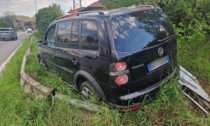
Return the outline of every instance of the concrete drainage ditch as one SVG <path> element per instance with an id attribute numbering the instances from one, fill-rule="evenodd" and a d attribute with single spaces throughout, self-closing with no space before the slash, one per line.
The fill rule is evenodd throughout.
<path id="1" fill-rule="evenodd" d="M 89 103 L 76 99 L 72 99 L 67 96 L 55 91 L 55 89 L 46 87 L 42 85 L 38 82 L 35 79 L 35 78 L 34 74 L 26 73 L 25 72 L 25 68 L 27 57 L 30 53 L 30 45 L 26 52 L 23 58 L 21 69 L 20 76 L 21 74 L 20 84 L 21 88 L 27 93 L 32 93 L 38 96 L 43 96 L 47 98 L 50 97 L 54 97 L 60 100 L 68 102 L 69 104 L 85 110 L 94 112 L 98 111 L 98 106 L 93 104 Z"/>

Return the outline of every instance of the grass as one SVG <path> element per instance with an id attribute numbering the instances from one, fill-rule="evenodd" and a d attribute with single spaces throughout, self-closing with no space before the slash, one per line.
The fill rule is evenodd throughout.
<path id="1" fill-rule="evenodd" d="M 144 106 L 140 109 L 138 111 L 121 114 L 116 110 L 108 108 L 106 104 L 102 103 L 98 103 L 101 107 L 97 113 L 93 113 L 82 110 L 63 102 L 53 99 L 51 101 L 47 101 L 42 98 L 38 98 L 32 94 L 26 94 L 22 92 L 19 85 L 20 75 L 19 75 L 22 58 L 30 42 L 29 38 L 18 51 L 12 59 L 2 76 L 0 78 L 0 125 L 22 125 L 35 125 L 39 126 L 46 125 L 68 125 L 72 126 L 79 125 L 94 125 L 98 126 L 105 125 L 111 125 L 115 126 L 122 125 L 152 125 L 195 125 L 208 126 L 210 123 L 210 117 L 206 118 L 189 109 L 190 105 L 189 103 L 182 94 L 180 88 L 174 80 L 172 80 L 167 84 L 163 86 L 158 94 L 157 100 L 156 100 L 150 104 Z M 50 87 L 56 87 L 58 91 L 70 96 L 74 98 L 83 99 L 78 93 L 69 88 L 65 82 L 63 82 L 61 78 L 54 74 L 48 71 L 38 64 L 37 55 L 37 49 L 35 45 L 37 40 L 33 40 L 32 47 L 30 56 L 28 57 L 26 69 L 27 72 L 37 72 L 38 76 L 38 81 Z M 181 48 L 179 54 L 179 59 L 182 58 L 187 59 L 188 55 L 184 53 L 188 53 L 187 48 L 187 44 L 186 47 Z M 180 63 L 185 67 L 189 69 L 191 64 L 188 64 L 188 62 L 193 62 L 193 59 L 188 58 L 188 61 L 183 60 L 180 60 Z M 210 71 L 209 69 L 203 69 L 207 74 L 200 76 L 199 75 L 199 79 L 208 79 Z M 196 74 L 196 70 L 203 71 L 195 62 L 196 67 L 190 71 Z M 198 64 L 202 65 L 203 59 L 197 56 Z M 206 49 L 201 51 L 209 51 L 209 48 L 205 47 L 201 47 Z M 204 54 L 197 53 L 202 57 L 206 58 Z M 205 62 L 203 66 L 208 65 L 209 62 Z"/>
<path id="2" fill-rule="evenodd" d="M 210 36 L 207 36 L 206 39 L 202 40 L 199 41 L 201 42 L 182 42 L 182 46 L 180 47 L 179 48 L 178 55 L 179 63 L 185 68 L 198 78 L 203 87 L 206 92 L 210 95 L 210 40 Z"/>

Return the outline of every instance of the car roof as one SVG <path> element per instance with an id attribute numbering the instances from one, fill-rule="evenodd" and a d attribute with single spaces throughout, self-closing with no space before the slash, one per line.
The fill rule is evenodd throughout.
<path id="1" fill-rule="evenodd" d="M 78 13 L 73 15 L 69 15 L 63 16 L 65 18 L 60 17 L 55 20 L 55 22 L 60 21 L 71 19 L 89 19 L 93 18 L 106 17 L 120 15 L 124 14 L 137 10 L 148 10 L 154 8 L 152 5 L 141 5 L 137 6 L 133 5 L 132 6 L 119 8 L 105 11 L 90 11 L 78 12 Z"/>
<path id="2" fill-rule="evenodd" d="M 71 15 L 66 15 L 66 18 L 64 15 L 64 18 L 60 17 L 58 18 L 48 26 L 48 28 L 55 24 L 59 22 L 70 20 L 83 19 L 95 19 L 95 20 L 99 19 L 103 17 L 114 17 L 120 15 L 121 15 L 135 11 L 148 10 L 158 8 L 151 5 L 137 5 L 139 6 L 131 5 L 133 6 L 119 8 L 105 11 L 90 11 L 78 12 L 77 14 Z"/>
<path id="3" fill-rule="evenodd" d="M 6 29 L 10 30 L 14 30 L 11 28 L 0 28 L 0 30 L 8 30 Z"/>

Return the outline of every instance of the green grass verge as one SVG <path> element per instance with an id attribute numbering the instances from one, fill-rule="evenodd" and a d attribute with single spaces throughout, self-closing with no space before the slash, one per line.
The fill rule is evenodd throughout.
<path id="1" fill-rule="evenodd" d="M 182 42 L 182 46 L 180 48 L 179 46 L 178 54 L 179 64 L 180 64 L 194 75 L 197 77 L 205 91 L 210 95 L 210 40 L 210 36 L 208 36 L 204 39 L 202 39 L 198 41 L 192 42 Z"/>
<path id="2" fill-rule="evenodd" d="M 19 85 L 20 75 L 19 75 L 22 58 L 31 39 L 28 39 L 18 51 L 12 59 L 7 68 L 3 74 L 0 78 L 0 121 L 0 125 L 35 125 L 39 126 L 46 125 L 94 125 L 111 125 L 115 126 L 120 125 L 191 125 L 199 125 L 208 126 L 210 123 L 210 117 L 206 118 L 197 114 L 189 109 L 189 104 L 183 96 L 180 90 L 180 88 L 174 80 L 163 86 L 159 92 L 157 100 L 143 107 L 137 111 L 124 114 L 119 114 L 117 110 L 109 109 L 106 104 L 100 103 L 101 109 L 96 113 L 92 113 L 85 111 L 73 106 L 71 106 L 66 103 L 53 99 L 49 102 L 42 98 L 37 98 L 31 94 L 26 94 L 22 92 Z M 38 64 L 37 55 L 37 49 L 35 45 L 36 40 L 32 43 L 32 47 L 30 56 L 28 57 L 26 69 L 27 72 L 37 72 L 39 81 L 47 86 L 52 87 L 56 87 L 59 92 L 66 94 L 72 97 L 82 99 L 79 94 L 68 87 L 66 83 L 63 82 L 61 78 L 54 74 L 46 70 Z"/>

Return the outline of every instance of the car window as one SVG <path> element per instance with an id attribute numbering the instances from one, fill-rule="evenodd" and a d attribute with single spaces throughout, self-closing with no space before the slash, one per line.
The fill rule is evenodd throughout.
<path id="1" fill-rule="evenodd" d="M 0 31 L 14 31 L 11 29 L 0 29 Z"/>
<path id="2" fill-rule="evenodd" d="M 71 48 L 78 48 L 79 34 L 79 21 L 75 20 L 76 21 L 73 21 L 72 25 L 71 38 L 71 42 L 70 45 L 71 43 Z"/>
<path id="3" fill-rule="evenodd" d="M 163 39 L 170 35 L 174 34 L 172 26 L 169 20 L 163 11 L 159 9 L 158 10 L 152 9 L 150 10 L 144 11 L 134 12 L 127 14 L 118 16 L 113 18 L 112 21 L 112 28 L 113 32 L 115 49 L 120 52 L 134 52 L 137 50 L 144 49 L 151 46 L 157 43 L 153 43 L 153 41 L 157 41 L 159 39 Z"/>
<path id="4" fill-rule="evenodd" d="M 55 37 L 56 33 L 55 35 L 56 25 L 55 25 L 53 26 L 52 26 L 50 30 L 47 34 L 47 36 L 46 41 L 48 46 L 54 46 L 55 44 Z"/>
<path id="5" fill-rule="evenodd" d="M 71 32 L 72 22 L 70 21 L 66 21 L 64 22 L 60 22 L 58 25 L 58 29 L 57 38 L 58 46 L 64 46 L 64 47 L 71 43 Z"/>
<path id="6" fill-rule="evenodd" d="M 98 50 L 98 34 L 97 25 L 95 21 L 85 20 L 82 21 L 81 33 L 82 31 L 81 36 L 81 44 L 83 49 L 92 50 Z"/>

